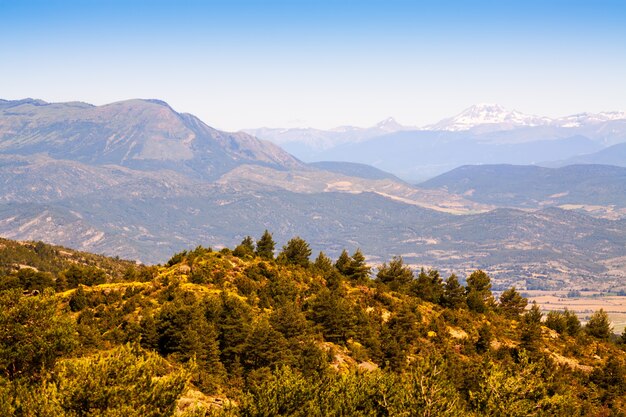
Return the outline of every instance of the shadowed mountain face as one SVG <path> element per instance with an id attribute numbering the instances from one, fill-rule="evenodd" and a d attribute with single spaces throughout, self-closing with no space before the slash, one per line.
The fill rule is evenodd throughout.
<path id="1" fill-rule="evenodd" d="M 494 165 L 481 165 L 479 166 L 463 166 L 420 184 L 422 188 L 437 189 L 460 195 L 477 202 L 504 207 L 535 208 L 550 206 L 585 206 L 599 210 L 602 206 L 607 210 L 626 213 L 626 168 L 604 165 L 572 165 L 557 169 L 534 166 Z"/>
<path id="2" fill-rule="evenodd" d="M 594 153 L 577 156 L 563 161 L 559 161 L 552 163 L 544 164 L 548 166 L 563 166 L 571 164 L 600 164 L 613 165 L 622 167 L 626 167 L 626 143 L 622 143 L 613 145 Z"/>
<path id="3" fill-rule="evenodd" d="M 82 103 L 47 103 L 35 100 L 0 103 L 0 152 L 7 154 L 30 155 L 44 153 L 55 159 L 71 160 L 93 165 L 113 164 L 140 170 L 157 170 L 168 169 L 203 179 L 214 179 L 233 168 L 244 163 L 251 163 L 269 166 L 280 169 L 293 169 L 304 165 L 275 145 L 264 143 L 246 133 L 226 133 L 211 128 L 192 115 L 175 113 L 166 103 L 154 100 L 130 100 L 102 106 L 94 106 Z"/>
<path id="4" fill-rule="evenodd" d="M 541 199 L 550 189 L 537 196 L 520 196 L 516 205 L 497 197 L 500 190 L 470 193 L 464 187 L 431 183 L 417 188 L 373 167 L 335 162 L 306 165 L 274 145 L 244 134 L 215 131 L 191 115 L 179 114 L 160 101 L 135 100 L 96 107 L 82 103 L 48 104 L 34 99 L 14 102 L 0 101 L 0 218 L 0 235 L 11 238 L 42 240 L 71 247 L 150 262 L 163 262 L 174 252 L 200 245 L 217 247 L 237 245 L 247 232 L 259 236 L 266 229 L 272 231 L 279 245 L 295 235 L 303 236 L 315 248 L 336 258 L 344 247 L 352 252 L 359 247 L 372 257 L 368 260 L 376 265 L 398 254 L 415 267 L 432 266 L 463 274 L 477 268 L 488 269 L 501 286 L 515 282 L 519 288 L 574 286 L 592 281 L 607 288 L 626 276 L 623 261 L 626 256 L 626 228 L 623 220 L 606 220 L 555 208 L 529 212 L 496 207 L 543 208 L 554 204 L 524 203 L 530 198 Z M 410 154 L 411 132 L 398 132 L 386 143 L 386 152 L 403 154 L 397 161 L 424 159 L 424 153 Z M 508 180 L 521 190 L 535 187 L 547 177 L 542 173 L 531 185 Z M 424 137 L 420 144 L 425 151 L 436 142 L 435 137 Z M 463 143 L 463 132 L 446 132 L 456 136 L 457 144 Z M 530 172 L 545 172 L 540 168 L 530 167 Z M 459 154 L 471 148 L 460 147 Z M 611 192 L 624 194 L 617 187 Z M 437 150 L 444 159 L 444 149 Z M 571 179 L 576 182 L 584 173 Z"/>

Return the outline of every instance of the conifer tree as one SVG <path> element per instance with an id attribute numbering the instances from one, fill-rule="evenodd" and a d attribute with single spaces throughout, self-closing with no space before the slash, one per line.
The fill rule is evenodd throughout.
<path id="1" fill-rule="evenodd" d="M 260 257 L 265 259 L 272 260 L 274 257 L 275 242 L 274 241 L 271 233 L 266 229 L 263 234 L 261 238 L 257 241 L 256 246 L 256 254 Z"/>
<path id="2" fill-rule="evenodd" d="M 466 298 L 465 289 L 460 284 L 456 275 L 452 274 L 446 281 L 444 288 L 442 300 L 442 305 L 447 308 L 456 309 L 462 308 L 467 306 L 466 302 Z"/>
<path id="3" fill-rule="evenodd" d="M 315 259 L 314 264 L 315 270 L 316 268 L 319 272 L 326 273 L 332 271 L 333 267 L 332 260 L 322 252 L 321 251 L 316 259 Z"/>
<path id="4" fill-rule="evenodd" d="M 308 267 L 310 263 L 309 258 L 311 254 L 311 250 L 309 244 L 303 239 L 297 236 L 288 241 L 288 243 L 284 246 L 282 251 L 279 256 L 279 260 L 280 260 L 289 264 L 299 265 L 303 267 Z"/>
<path id="5" fill-rule="evenodd" d="M 352 256 L 352 260 L 349 266 L 348 271 L 348 277 L 353 281 L 362 283 L 368 281 L 371 268 L 365 263 L 365 258 L 360 249 L 357 249 Z"/>
<path id="6" fill-rule="evenodd" d="M 347 251 L 347 250 L 344 249 L 337 260 L 335 264 L 335 266 L 340 273 L 345 276 L 348 276 L 350 272 L 350 266 L 352 262 L 352 260 Z"/>
<path id="7" fill-rule="evenodd" d="M 489 276 L 482 270 L 476 270 L 467 278 L 467 303 L 470 310 L 480 313 L 483 313 L 492 308 L 494 304 L 493 296 L 491 292 L 491 281 Z"/>
<path id="8" fill-rule="evenodd" d="M 511 319 L 515 319 L 519 318 L 524 311 L 528 303 L 528 300 L 520 295 L 516 290 L 515 287 L 511 287 L 511 288 L 503 292 L 500 297 L 500 302 L 498 307 L 504 316 Z"/>
<path id="9" fill-rule="evenodd" d="M 541 321 L 543 316 L 539 307 L 534 300 L 531 309 L 524 314 L 522 321 L 521 342 L 520 346 L 525 349 L 531 352 L 537 351 L 539 347 L 538 345 L 541 338 Z"/>
<path id="10" fill-rule="evenodd" d="M 599 339 L 608 340 L 612 333 L 613 328 L 606 312 L 602 308 L 592 314 L 590 318 L 585 327 L 585 331 L 591 336 Z"/>
<path id="11" fill-rule="evenodd" d="M 576 336 L 581 330 L 581 325 L 580 321 L 578 317 L 574 312 L 570 311 L 566 307 L 564 314 L 566 321 L 567 330 L 567 334 L 571 336 Z"/>
<path id="12" fill-rule="evenodd" d="M 437 270 L 431 269 L 427 272 L 422 268 L 417 278 L 413 284 L 413 293 L 417 296 L 425 300 L 436 304 L 440 303 L 444 292 L 443 282 Z"/>
<path id="13" fill-rule="evenodd" d="M 235 249 L 232 254 L 240 258 L 251 257 L 255 254 L 254 242 L 251 236 L 246 236 L 242 241 Z"/>
<path id="14" fill-rule="evenodd" d="M 380 266 L 377 275 L 377 280 L 389 286 L 391 290 L 397 291 L 408 286 L 413 281 L 414 277 L 413 272 L 409 266 L 404 265 L 402 257 L 395 256 L 388 264 L 384 263 Z"/>

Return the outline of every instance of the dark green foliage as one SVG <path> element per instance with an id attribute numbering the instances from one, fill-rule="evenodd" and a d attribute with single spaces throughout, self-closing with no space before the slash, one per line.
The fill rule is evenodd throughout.
<path id="1" fill-rule="evenodd" d="M 273 328 L 280 332 L 287 339 L 304 337 L 310 332 L 310 325 L 301 309 L 294 303 L 287 303 L 282 306 L 275 309 L 270 316 L 270 322 Z"/>
<path id="2" fill-rule="evenodd" d="M 87 267 L 89 266 L 82 267 L 77 265 L 73 265 L 69 268 L 61 273 L 68 288 L 75 288 L 80 284 L 90 286 L 102 284 L 106 282 L 106 275 L 103 270 L 95 267 Z"/>
<path id="3" fill-rule="evenodd" d="M 172 266 L 181 262 L 187 255 L 187 251 L 185 250 L 183 251 L 175 254 L 168 260 L 167 265 L 168 266 Z"/>
<path id="4" fill-rule="evenodd" d="M 358 283 L 365 283 L 369 280 L 369 276 L 371 268 L 365 263 L 365 258 L 360 249 L 357 249 L 351 258 L 351 261 L 349 265 L 345 274 L 349 279 Z"/>
<path id="5" fill-rule="evenodd" d="M 422 299 L 433 303 L 438 304 L 442 301 L 444 291 L 443 282 L 437 270 L 431 269 L 426 272 L 422 268 L 417 278 L 412 285 L 412 292 L 418 297 Z"/>
<path id="6" fill-rule="evenodd" d="M 541 339 L 541 321 L 543 316 L 539 307 L 534 301 L 531 308 L 531 309 L 525 313 L 522 318 L 520 347 L 529 351 L 534 352 L 539 349 L 539 343 Z"/>
<path id="7" fill-rule="evenodd" d="M 295 237 L 288 241 L 288 243 L 284 246 L 282 251 L 279 255 L 278 259 L 283 262 L 304 267 L 308 267 L 310 262 L 311 250 L 309 244 L 303 239 L 299 237 Z"/>
<path id="8" fill-rule="evenodd" d="M 254 241 L 251 236 L 246 236 L 238 246 L 233 250 L 233 255 L 240 258 L 251 258 L 255 253 Z"/>
<path id="9" fill-rule="evenodd" d="M 271 234 L 266 229 L 262 236 L 256 243 L 256 255 L 264 259 L 271 260 L 275 257 L 274 256 L 275 243 Z"/>
<path id="10" fill-rule="evenodd" d="M 48 291 L 38 296 L 22 296 L 21 291 L 14 290 L 0 294 L 0 374 L 10 379 L 22 377 L 36 377 L 44 369 L 51 369 L 58 358 L 70 352 L 76 343 L 74 326 L 68 316 L 57 314 L 57 303 L 52 293 Z"/>
<path id="11" fill-rule="evenodd" d="M 341 253 L 335 264 L 335 266 L 339 272 L 345 276 L 348 276 L 350 272 L 350 267 L 352 263 L 352 259 L 346 250 L 344 249 Z"/>
<path id="12" fill-rule="evenodd" d="M 465 288 L 460 284 L 456 275 L 452 274 L 446 281 L 444 286 L 442 300 L 442 306 L 452 309 L 458 309 L 463 308 L 467 306 L 466 299 Z"/>
<path id="13" fill-rule="evenodd" d="M 493 296 L 490 291 L 491 287 L 491 281 L 489 276 L 482 270 L 477 270 L 470 275 L 467 280 L 467 304 L 470 310 L 480 313 L 483 313 L 493 308 L 494 303 Z"/>
<path id="14" fill-rule="evenodd" d="M 327 289 L 322 289 L 311 303 L 309 314 L 312 321 L 320 326 L 325 339 L 332 342 L 341 343 L 345 343 L 348 339 L 354 335 L 354 328 L 355 324 L 350 303 L 343 297 L 334 292 L 332 292 Z"/>
<path id="15" fill-rule="evenodd" d="M 286 338 L 279 332 L 272 327 L 267 320 L 262 319 L 255 323 L 252 327 L 245 342 L 245 347 L 241 358 L 243 366 L 250 370 L 266 367 L 274 367 L 278 365 L 285 365 L 293 362 L 293 357 Z"/>
<path id="16" fill-rule="evenodd" d="M 365 259 L 359 250 L 335 266 L 323 253 L 308 269 L 296 257 L 282 254 L 280 263 L 249 252 L 250 238 L 244 252 L 235 254 L 227 250 L 216 253 L 202 247 L 181 254 L 171 266 L 143 267 L 121 263 L 116 273 L 95 263 L 60 263 L 56 272 L 43 270 L 58 288 L 60 279 L 71 278 L 61 288 L 77 285 L 77 289 L 53 295 L 49 289 L 41 296 L 22 296 L 23 287 L 35 288 L 41 281 L 30 271 L 21 282 L 14 267 L 6 275 L 16 279 L 3 281 L 20 289 L 0 295 L 0 415 L 33 416 L 223 416 L 369 416 L 433 415 L 553 416 L 618 415 L 625 409 L 624 352 L 609 340 L 581 335 L 579 318 L 569 311 L 548 313 L 545 324 L 563 335 L 578 337 L 542 337 L 542 312 L 536 304 L 522 315 L 524 301 L 514 288 L 504 292 L 495 306 L 488 276 L 479 270 L 470 276 L 466 291 L 453 274 L 444 284 L 436 271 L 423 271 L 417 279 L 399 257 L 380 267 L 376 282 L 367 280 Z M 550 359 L 564 357 L 568 362 L 592 367 L 588 373 Z M 226 407 L 205 409 L 206 404 L 223 400 Z M 104 271 L 104 285 L 97 284 L 99 271 Z M 93 267 L 96 279 L 84 271 Z"/>
<path id="17" fill-rule="evenodd" d="M 220 300 L 221 302 L 216 311 L 206 311 L 209 315 L 208 320 L 217 326 L 219 335 L 218 337 L 221 360 L 224 365 L 230 370 L 239 363 L 239 359 L 243 352 L 250 328 L 252 315 L 249 306 L 238 299 L 222 293 Z"/>
<path id="18" fill-rule="evenodd" d="M 159 417 L 173 414 L 176 402 L 183 392 L 189 379 L 189 373 L 183 370 L 169 370 L 165 361 L 156 355 L 144 352 L 134 346 L 121 346 L 113 351 L 75 360 L 63 362 L 59 367 L 52 381 L 52 386 L 46 386 L 41 394 L 45 396 L 54 396 L 67 416 L 80 415 L 97 415 L 147 417 Z"/>
<path id="19" fill-rule="evenodd" d="M 489 351 L 491 346 L 491 342 L 493 337 L 490 326 L 484 323 L 478 330 L 478 338 L 475 344 L 476 351 L 479 353 L 483 353 Z"/>
<path id="20" fill-rule="evenodd" d="M 528 300 L 520 295 L 516 290 L 514 286 L 501 294 L 498 309 L 504 316 L 511 319 L 515 319 L 519 318 L 524 311 L 528 303 Z"/>
<path id="21" fill-rule="evenodd" d="M 620 359 L 614 355 L 610 355 L 602 367 L 595 368 L 593 372 L 590 376 L 591 381 L 603 390 L 602 401 L 610 404 L 617 398 L 623 397 L 626 393 L 626 367 Z"/>
<path id="22" fill-rule="evenodd" d="M 577 336 L 581 329 L 581 324 L 576 314 L 566 309 L 563 311 L 550 311 L 546 316 L 545 325 L 549 328 L 556 331 L 561 335 Z"/>
<path id="23" fill-rule="evenodd" d="M 322 252 L 321 251 L 316 259 L 315 258 L 314 265 L 315 269 L 321 273 L 326 274 L 330 273 L 333 269 L 333 267 L 332 260 Z"/>
<path id="24" fill-rule="evenodd" d="M 585 332 L 591 336 L 599 339 L 608 340 L 612 333 L 613 328 L 606 312 L 602 309 L 601 309 L 592 314 L 589 320 L 585 326 Z"/>
<path id="25" fill-rule="evenodd" d="M 80 311 L 86 307 L 88 301 L 83 286 L 79 286 L 72 295 L 69 302 L 69 306 L 71 311 L 75 312 Z"/>
<path id="26" fill-rule="evenodd" d="M 380 266 L 377 275 L 377 280 L 389 286 L 390 290 L 397 291 L 407 288 L 414 278 L 413 272 L 410 267 L 405 265 L 402 257 L 394 257 L 388 264 L 384 263 Z"/>

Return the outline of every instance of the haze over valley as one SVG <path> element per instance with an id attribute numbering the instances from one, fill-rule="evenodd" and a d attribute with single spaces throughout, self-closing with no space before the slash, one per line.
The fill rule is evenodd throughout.
<path id="1" fill-rule="evenodd" d="M 573 165 L 562 168 L 504 165 L 461 166 L 418 185 L 366 164 L 338 162 L 306 163 L 275 145 L 246 133 L 227 133 L 212 128 L 192 115 L 179 113 L 160 100 L 129 100 L 96 107 L 85 103 L 49 103 L 31 99 L 0 102 L 0 180 L 5 185 L 0 196 L 0 234 L 11 239 L 42 240 L 84 250 L 151 263 L 166 261 L 171 253 L 201 245 L 218 247 L 235 245 L 247 234 L 259 234 L 268 228 L 280 242 L 298 234 L 307 239 L 313 248 L 337 257 L 343 248 L 364 250 L 373 266 L 399 254 L 413 267 L 437 267 L 446 272 L 467 273 L 479 268 L 489 270 L 499 286 L 515 284 L 520 289 L 581 288 L 600 285 L 606 289 L 624 289 L 626 246 L 626 168 L 598 165 Z M 474 158 L 466 149 L 482 149 L 477 154 L 499 161 L 504 157 L 482 151 L 493 148 L 521 158 L 523 146 L 531 155 L 548 155 L 536 149 L 553 149 L 553 159 L 564 159 L 576 152 L 599 149 L 621 140 L 619 128 L 610 128 L 615 135 L 531 140 L 533 133 L 515 123 L 556 124 L 543 118 L 527 119 L 513 112 L 513 116 L 493 116 L 499 123 L 469 125 L 466 119 L 458 117 L 427 130 L 401 130 L 364 140 L 356 136 L 333 149 L 353 149 L 382 158 L 389 156 L 389 165 L 401 166 L 403 160 L 416 164 L 433 158 L 418 150 L 429 140 L 454 167 L 454 156 Z M 580 127 L 602 132 L 624 120 L 604 120 Z M 414 165 L 412 169 L 425 170 L 423 165 Z"/>

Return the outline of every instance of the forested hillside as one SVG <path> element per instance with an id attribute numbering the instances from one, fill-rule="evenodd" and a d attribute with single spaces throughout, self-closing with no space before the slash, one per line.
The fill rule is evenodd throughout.
<path id="1" fill-rule="evenodd" d="M 572 312 L 551 312 L 545 317 L 512 287 L 495 297 L 488 273 L 479 270 L 466 277 L 442 276 L 435 270 L 412 271 L 397 257 L 371 270 L 360 250 L 333 260 L 321 253 L 314 258 L 307 242 L 296 236 L 279 249 L 268 231 L 257 240 L 247 236 L 237 248 L 217 251 L 203 247 L 175 254 L 166 264 L 152 267 L 76 252 L 39 243 L 0 242 L 0 416 L 431 416 L 622 416 L 626 410 L 626 336 L 615 336 L 605 313 L 598 310 L 584 326 Z"/>

